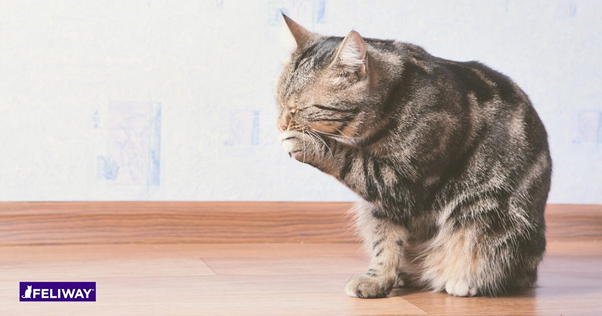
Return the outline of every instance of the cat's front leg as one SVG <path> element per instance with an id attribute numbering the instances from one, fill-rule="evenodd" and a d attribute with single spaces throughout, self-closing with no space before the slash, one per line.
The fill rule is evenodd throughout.
<path id="1" fill-rule="evenodd" d="M 330 163 L 327 161 L 328 152 L 333 145 L 328 139 L 324 139 L 317 136 L 313 136 L 309 134 L 296 131 L 283 131 L 279 137 L 282 145 L 285 150 L 290 156 L 298 161 L 311 165 L 323 171 L 329 168 Z"/>
<path id="2" fill-rule="evenodd" d="M 346 285 L 345 291 L 349 296 L 363 298 L 377 298 L 386 297 L 395 285 L 398 280 L 402 252 L 403 246 L 406 241 L 407 233 L 406 229 L 399 226 L 385 219 L 377 218 L 373 216 L 372 210 L 374 206 L 366 202 L 362 202 L 357 204 L 354 208 L 356 215 L 356 228 L 360 231 L 366 247 L 371 251 L 371 259 L 369 267 L 365 274 L 352 277 Z"/>

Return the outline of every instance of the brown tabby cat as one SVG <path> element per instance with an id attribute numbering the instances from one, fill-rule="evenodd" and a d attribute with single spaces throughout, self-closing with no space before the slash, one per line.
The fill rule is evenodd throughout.
<path id="1" fill-rule="evenodd" d="M 370 266 L 365 274 L 351 278 L 345 288 L 347 295 L 365 298 L 386 297 L 394 286 L 413 285 L 458 296 L 494 295 L 533 287 L 537 277 L 537 269 L 546 247 L 544 209 L 550 186 L 551 164 L 546 131 L 526 94 L 506 76 L 477 62 L 456 62 L 434 57 L 418 46 L 388 40 L 364 39 L 354 30 L 344 38 L 321 36 L 310 32 L 285 16 L 285 20 L 298 45 L 278 82 L 277 95 L 280 112 L 281 143 L 289 155 L 336 178 L 364 199 L 354 209 L 357 215 L 357 225 L 366 244 L 372 253 Z"/>

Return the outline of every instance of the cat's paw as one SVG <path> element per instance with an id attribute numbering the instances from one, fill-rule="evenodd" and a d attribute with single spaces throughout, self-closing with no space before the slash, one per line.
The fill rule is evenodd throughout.
<path id="1" fill-rule="evenodd" d="M 402 278 L 400 278 L 398 277 L 395 283 L 395 287 L 400 288 L 404 288 L 402 287 L 407 286 L 407 282 Z"/>
<path id="2" fill-rule="evenodd" d="M 289 155 L 291 157 L 299 161 L 304 162 L 308 161 L 312 156 L 313 143 L 310 141 L 309 136 L 299 132 L 295 131 L 284 131 L 279 136 L 281 143 L 284 149 Z"/>
<path id="3" fill-rule="evenodd" d="M 390 292 L 396 280 L 392 280 L 372 277 L 364 275 L 358 275 L 351 278 L 347 283 L 345 289 L 346 294 L 352 297 L 365 298 L 382 298 L 387 296 Z"/>
<path id="4" fill-rule="evenodd" d="M 397 275 L 397 278 L 395 283 L 395 287 L 399 288 L 406 287 L 411 287 L 409 280 L 409 278 L 407 274 L 401 271 L 399 271 Z"/>
<path id="5" fill-rule="evenodd" d="M 467 282 L 461 280 L 459 281 L 451 280 L 446 283 L 445 291 L 449 294 L 455 296 L 465 297 L 466 296 L 474 296 L 478 293 L 476 287 L 470 287 Z"/>

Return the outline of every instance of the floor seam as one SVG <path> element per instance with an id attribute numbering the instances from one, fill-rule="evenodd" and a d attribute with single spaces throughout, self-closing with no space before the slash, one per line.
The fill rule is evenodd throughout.
<path id="1" fill-rule="evenodd" d="M 198 258 L 212 271 L 215 275 L 219 275 L 205 260 L 201 257 Z"/>

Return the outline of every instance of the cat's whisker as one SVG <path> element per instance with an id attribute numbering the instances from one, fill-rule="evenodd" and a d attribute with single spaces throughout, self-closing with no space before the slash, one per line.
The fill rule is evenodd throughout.
<path id="1" fill-rule="evenodd" d="M 313 145 L 314 146 L 317 148 L 319 147 L 319 143 L 317 142 L 315 138 L 316 138 L 312 132 L 308 130 L 306 131 L 308 134 L 309 138 Z"/>
<path id="2" fill-rule="evenodd" d="M 315 138 L 311 133 L 311 131 L 307 131 L 309 138 L 309 139 L 312 143 L 312 145 L 316 148 L 320 147 L 319 146 L 319 142 L 318 144 L 317 141 L 313 138 Z"/>
<path id="3" fill-rule="evenodd" d="M 333 157 L 335 155 L 331 153 L 333 152 L 332 151 L 330 147 L 320 136 L 315 133 L 315 131 L 309 130 L 307 131 L 311 134 L 309 135 L 314 135 L 314 138 L 316 138 L 324 144 L 329 150 L 329 151 Z"/>
<path id="4" fill-rule="evenodd" d="M 322 134 L 330 136 L 343 138 L 354 139 L 360 139 L 360 137 L 353 137 L 344 135 L 340 135 L 326 132 L 319 131 L 317 130 L 313 130 L 316 132 L 320 134 Z"/>
<path id="5" fill-rule="evenodd" d="M 340 129 L 336 128 L 337 131 L 343 136 L 349 138 L 354 138 L 356 137 L 349 136 L 343 133 Z"/>

